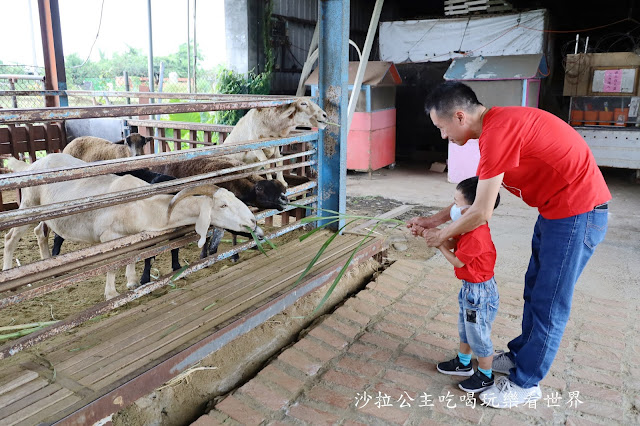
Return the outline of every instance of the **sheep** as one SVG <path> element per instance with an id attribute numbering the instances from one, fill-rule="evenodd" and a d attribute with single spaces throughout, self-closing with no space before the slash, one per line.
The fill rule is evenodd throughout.
<path id="1" fill-rule="evenodd" d="M 285 194 L 286 189 L 279 181 L 268 181 L 257 175 L 228 182 L 218 185 L 229 190 L 245 204 L 262 208 L 272 208 L 283 210 L 289 202 Z M 203 158 L 154 168 L 155 172 L 148 169 L 140 169 L 116 174 L 131 174 L 149 183 L 154 183 L 177 177 L 185 177 L 242 165 L 245 163 L 227 159 Z M 114 145 L 107 141 L 97 143 L 93 137 L 76 138 L 68 147 L 78 141 L 75 148 L 70 149 L 67 153 L 87 162 L 98 160 L 95 153 L 101 153 L 104 160 L 107 154 L 111 155 L 110 159 L 125 157 L 129 154 L 126 150 L 114 149 Z M 219 231 L 214 231 L 214 238 L 202 249 L 201 258 L 214 254 L 217 250 L 216 239 L 218 243 L 221 237 Z M 145 268 L 141 280 L 141 284 L 148 282 L 150 273 L 150 258 L 145 263 Z M 63 240 L 58 235 L 54 239 L 53 255 L 57 255 Z M 172 266 L 175 270 L 180 268 L 177 251 L 172 251 Z M 97 148 L 93 150 L 88 149 L 88 145 L 96 144 Z M 143 153 L 131 151 L 131 157 Z M 238 260 L 238 256 L 234 255 L 233 260 Z M 90 140 L 91 144 L 82 140 Z M 157 176 L 161 172 L 162 178 Z M 131 140 L 139 140 L 138 137 Z"/>
<path id="2" fill-rule="evenodd" d="M 145 137 L 137 133 L 132 133 L 123 140 L 115 142 L 111 142 L 105 139 L 89 136 L 78 137 L 65 146 L 63 153 L 68 154 L 88 162 L 108 160 L 133 156 L 144 155 L 144 146 L 154 138 L 150 137 Z"/>
<path id="3" fill-rule="evenodd" d="M 63 238 L 83 243 L 96 244 L 147 231 L 162 231 L 186 225 L 195 225 L 196 232 L 199 236 L 198 247 L 204 246 L 209 225 L 241 232 L 249 228 L 260 237 L 265 234 L 258 226 L 255 217 L 248 207 L 227 190 L 213 185 L 204 185 L 182 191 L 175 195 L 159 194 L 143 199 L 44 221 L 46 225 Z M 120 176 L 110 174 L 23 188 L 20 209 L 76 199 L 79 193 L 83 196 L 95 196 L 106 193 L 144 187 L 150 184 L 130 175 Z M 15 171 L 32 171 L 66 167 L 83 166 L 88 163 L 63 153 L 53 153 L 29 165 L 14 158 L 9 159 L 9 167 Z M 27 224 L 10 230 L 5 236 L 3 270 L 11 268 L 16 245 L 31 226 Z M 50 257 L 49 250 L 41 224 L 34 228 L 42 259 Z M 105 298 L 110 299 L 118 295 L 115 286 L 115 271 L 108 271 L 105 289 Z M 137 288 L 135 264 L 131 263 L 126 267 L 127 288 Z"/>
<path id="4" fill-rule="evenodd" d="M 247 177 L 217 184 L 227 189 L 248 205 L 260 208 L 283 210 L 288 204 L 285 185 L 278 181 L 269 181 L 258 175 L 252 175 Z M 225 169 L 245 165 L 242 161 L 232 159 L 227 156 L 199 158 L 159 166 L 151 169 L 155 172 L 180 178 L 209 173 Z"/>
<path id="5" fill-rule="evenodd" d="M 286 189 L 282 183 L 277 180 L 267 180 L 258 175 L 252 175 L 247 177 L 217 184 L 229 190 L 247 205 L 267 209 L 274 209 L 283 210 L 287 205 Z M 152 169 L 157 172 L 181 178 L 208 173 L 239 166 L 246 164 L 223 156 L 214 157 L 198 158 L 182 162 L 163 165 Z M 219 232 L 214 234 L 211 241 L 202 249 L 201 258 L 216 253 L 221 235 Z M 236 245 L 238 234 L 233 233 L 233 245 Z M 236 262 L 240 257 L 235 253 L 230 260 Z"/>
<path id="6" fill-rule="evenodd" d="M 177 179 L 174 177 L 152 172 L 147 169 L 137 169 L 131 171 L 115 173 L 116 175 L 121 176 L 128 174 L 151 184 Z M 151 274 L 151 262 L 152 258 L 146 258 L 144 268 L 140 280 L 140 285 L 150 282 Z M 59 255 L 64 238 L 54 233 L 54 239 L 51 256 L 55 256 Z M 171 249 L 172 269 L 174 271 L 178 270 L 182 267 L 179 262 L 179 248 Z"/>
<path id="7" fill-rule="evenodd" d="M 240 119 L 223 143 L 228 144 L 237 144 L 258 139 L 278 137 L 282 138 L 286 137 L 297 127 L 317 127 L 324 130 L 327 123 L 327 114 L 316 104 L 307 98 L 301 97 L 292 103 L 275 107 L 251 109 L 245 116 Z M 280 148 L 275 146 L 227 155 L 229 157 L 247 163 L 253 163 L 281 157 Z M 276 179 L 287 187 L 287 183 L 284 179 L 282 171 L 276 173 Z M 271 179 L 270 172 L 266 178 Z M 283 165 L 279 161 L 278 166 Z"/>

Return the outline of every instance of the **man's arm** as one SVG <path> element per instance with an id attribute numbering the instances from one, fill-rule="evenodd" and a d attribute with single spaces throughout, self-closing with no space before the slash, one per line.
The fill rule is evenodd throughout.
<path id="1" fill-rule="evenodd" d="M 428 245 L 432 247 L 437 247 L 450 238 L 471 231 L 489 220 L 493 213 L 495 203 L 504 175 L 504 173 L 489 179 L 479 180 L 475 200 L 473 204 L 459 219 L 442 229 L 427 229 L 423 234 Z"/>
<path id="2" fill-rule="evenodd" d="M 452 204 L 435 214 L 427 217 L 413 217 L 408 221 L 406 226 L 411 229 L 412 234 L 417 236 L 421 235 L 423 230 L 426 229 L 435 228 L 440 225 L 450 220 L 450 211 Z"/>

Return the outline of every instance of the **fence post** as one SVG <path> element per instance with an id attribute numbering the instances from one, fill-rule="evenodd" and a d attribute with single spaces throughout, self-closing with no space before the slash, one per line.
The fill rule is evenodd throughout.
<path id="1" fill-rule="evenodd" d="M 350 2 L 345 0 L 341 1 L 331 0 L 319 0 L 319 98 L 320 106 L 327 112 L 329 122 L 338 123 L 340 127 L 330 125 L 319 131 L 319 138 L 317 147 L 318 157 L 318 207 L 346 213 L 346 169 L 347 131 L 348 53 Z M 343 219 L 337 224 L 333 224 L 330 228 L 337 230 L 345 224 Z M 327 216 L 331 213 L 317 212 L 319 216 Z M 327 222 L 322 220 L 319 225 Z"/>

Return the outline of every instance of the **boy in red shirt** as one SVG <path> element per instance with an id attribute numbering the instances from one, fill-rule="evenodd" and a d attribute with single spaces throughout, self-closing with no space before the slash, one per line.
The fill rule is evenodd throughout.
<path id="1" fill-rule="evenodd" d="M 494 269 L 496 258 L 496 250 L 491 238 L 489 226 L 486 222 L 473 230 L 448 241 L 437 247 L 454 267 L 456 277 L 462 280 L 462 286 L 458 296 L 459 308 L 458 328 L 460 339 L 459 353 L 454 359 L 437 364 L 437 370 L 443 374 L 461 376 L 472 376 L 457 385 L 465 392 L 480 392 L 493 385 L 492 363 L 494 351 L 491 339 L 491 328 L 496 316 L 499 304 L 499 296 L 494 274 Z M 478 183 L 478 176 L 461 181 L 457 186 L 453 205 L 450 211 L 450 216 L 453 221 L 459 219 L 474 202 Z M 474 373 L 471 362 L 472 350 L 478 358 L 478 370 Z M 494 208 L 500 203 L 498 193 Z"/>

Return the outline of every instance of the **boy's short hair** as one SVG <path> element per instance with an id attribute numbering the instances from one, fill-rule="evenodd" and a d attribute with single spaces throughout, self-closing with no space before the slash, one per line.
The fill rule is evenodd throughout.
<path id="1" fill-rule="evenodd" d="M 475 93 L 470 87 L 463 83 L 454 81 L 446 81 L 435 87 L 429 94 L 425 102 L 425 111 L 428 116 L 433 108 L 439 116 L 448 116 L 453 114 L 456 109 L 469 110 L 482 105 L 478 100 Z"/>
<path id="2" fill-rule="evenodd" d="M 475 200 L 476 196 L 478 182 L 479 180 L 478 176 L 473 176 L 475 177 L 468 178 L 462 181 L 457 185 L 456 189 L 460 191 L 465 199 L 471 204 L 473 204 Z M 498 192 L 494 208 L 494 209 L 498 207 L 500 200 L 500 195 Z"/>

